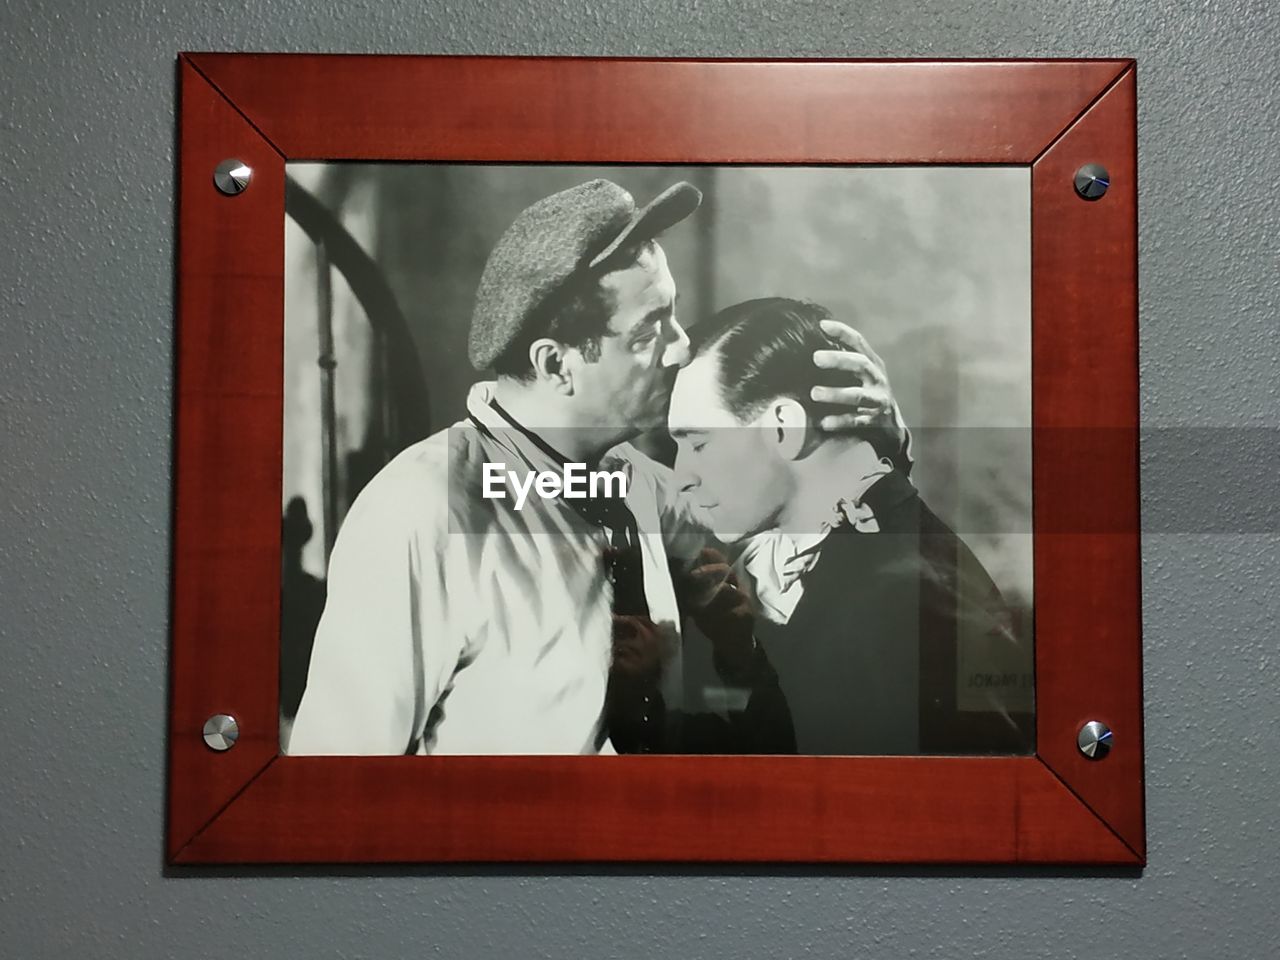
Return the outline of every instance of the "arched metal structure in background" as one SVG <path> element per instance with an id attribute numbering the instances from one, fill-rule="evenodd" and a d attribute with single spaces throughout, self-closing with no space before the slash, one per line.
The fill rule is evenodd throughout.
<path id="1" fill-rule="evenodd" d="M 338 460 L 333 385 L 336 362 L 333 352 L 332 331 L 327 313 L 331 308 L 328 266 L 342 273 L 373 328 L 377 361 L 385 377 L 378 385 L 385 459 L 429 433 L 429 399 L 408 322 L 378 265 L 331 211 L 297 181 L 285 175 L 285 211 L 317 246 L 319 257 L 320 366 L 322 378 L 322 427 L 326 472 L 324 514 L 327 558 L 340 520 L 337 482 Z"/>

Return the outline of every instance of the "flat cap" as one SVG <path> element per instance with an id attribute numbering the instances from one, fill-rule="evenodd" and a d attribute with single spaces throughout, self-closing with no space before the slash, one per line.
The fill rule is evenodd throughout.
<path id="1" fill-rule="evenodd" d="M 640 209 L 629 192 L 609 180 L 596 179 L 546 197 L 524 210 L 501 237 L 488 258 L 479 286 L 469 334 L 468 356 L 477 371 L 490 366 L 524 331 L 530 318 L 549 296 L 573 277 L 604 265 L 610 256 L 629 243 L 647 240 L 694 213 L 703 195 L 688 182 L 678 182 Z"/>

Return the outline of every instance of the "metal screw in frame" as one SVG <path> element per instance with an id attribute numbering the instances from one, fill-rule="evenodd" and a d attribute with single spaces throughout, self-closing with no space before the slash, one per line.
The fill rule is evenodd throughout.
<path id="1" fill-rule="evenodd" d="M 1077 193 L 1083 199 L 1092 201 L 1100 199 L 1108 190 L 1111 180 L 1110 175 L 1106 168 L 1097 163 L 1090 163 L 1082 166 L 1076 171 L 1074 178 L 1074 186 Z"/>
<path id="2" fill-rule="evenodd" d="M 218 164 L 214 172 L 214 181 L 217 188 L 221 193 L 230 196 L 235 196 L 247 189 L 251 181 L 253 172 L 251 168 L 242 161 L 236 158 L 229 158 Z"/>
<path id="3" fill-rule="evenodd" d="M 203 737 L 206 744 L 210 749 L 221 752 L 228 750 L 237 742 L 239 734 L 238 722 L 234 717 L 224 714 L 218 714 L 210 717 L 205 723 L 203 729 Z"/>
<path id="4" fill-rule="evenodd" d="M 1092 760 L 1100 760 L 1106 757 L 1111 750 L 1113 734 L 1108 726 L 1098 721 L 1089 721 L 1082 726 L 1077 737 L 1077 745 L 1083 755 Z"/>

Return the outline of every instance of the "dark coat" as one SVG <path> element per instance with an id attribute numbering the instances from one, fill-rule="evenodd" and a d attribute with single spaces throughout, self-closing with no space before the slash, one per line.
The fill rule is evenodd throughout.
<path id="1" fill-rule="evenodd" d="M 986 711 L 957 710 L 957 646 L 967 638 L 989 645 L 1016 645 L 1010 613 L 993 581 L 965 543 L 925 505 L 909 478 L 896 470 L 874 483 L 863 500 L 874 512 L 880 532 L 863 534 L 850 527 L 838 527 L 823 543 L 817 564 L 803 578 L 803 595 L 786 626 L 758 619 L 755 633 L 776 673 L 794 724 L 799 754 L 1025 753 L 1032 749 L 1031 716 L 1005 712 L 994 689 Z"/>

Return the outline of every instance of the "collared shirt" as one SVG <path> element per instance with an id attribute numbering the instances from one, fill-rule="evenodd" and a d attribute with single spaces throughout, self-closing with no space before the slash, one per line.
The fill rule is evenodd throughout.
<path id="1" fill-rule="evenodd" d="M 316 634 L 307 686 L 286 748 L 292 755 L 609 753 L 603 722 L 605 693 L 612 653 L 612 596 L 603 561 L 609 535 L 561 500 L 542 500 L 533 493 L 518 511 L 513 500 L 481 497 L 483 463 L 505 463 L 507 471 L 561 471 L 563 466 L 492 408 L 492 383 L 473 386 L 467 402 L 469 418 L 406 449 L 378 473 L 357 498 L 341 527 L 330 562 L 328 600 Z M 702 538 L 677 496 L 670 470 L 626 443 L 607 453 L 598 469 L 621 470 L 628 476 L 627 503 L 639 527 L 645 591 L 651 618 L 668 640 L 663 692 L 679 702 L 680 620 L 667 560 L 696 557 Z"/>
<path id="2" fill-rule="evenodd" d="M 794 536 L 778 531 L 771 531 L 751 537 L 735 564 L 740 576 L 743 572 L 752 586 L 758 613 L 772 623 L 787 624 L 803 593 L 802 577 L 815 566 L 821 554 L 821 546 L 832 529 L 828 527 L 817 533 Z"/>
<path id="3" fill-rule="evenodd" d="M 739 576 L 752 585 L 758 613 L 770 622 L 784 625 L 788 623 L 804 593 L 804 577 L 818 564 L 824 542 L 833 530 L 841 526 L 849 526 L 861 533 L 876 533 L 879 529 L 873 512 L 863 499 L 872 485 L 894 469 L 889 459 L 881 459 L 873 468 L 861 467 L 850 471 L 850 481 L 837 472 L 835 479 L 845 487 L 826 517 L 820 520 L 814 532 L 791 533 L 780 530 L 765 531 L 748 539 L 735 564 Z"/>

